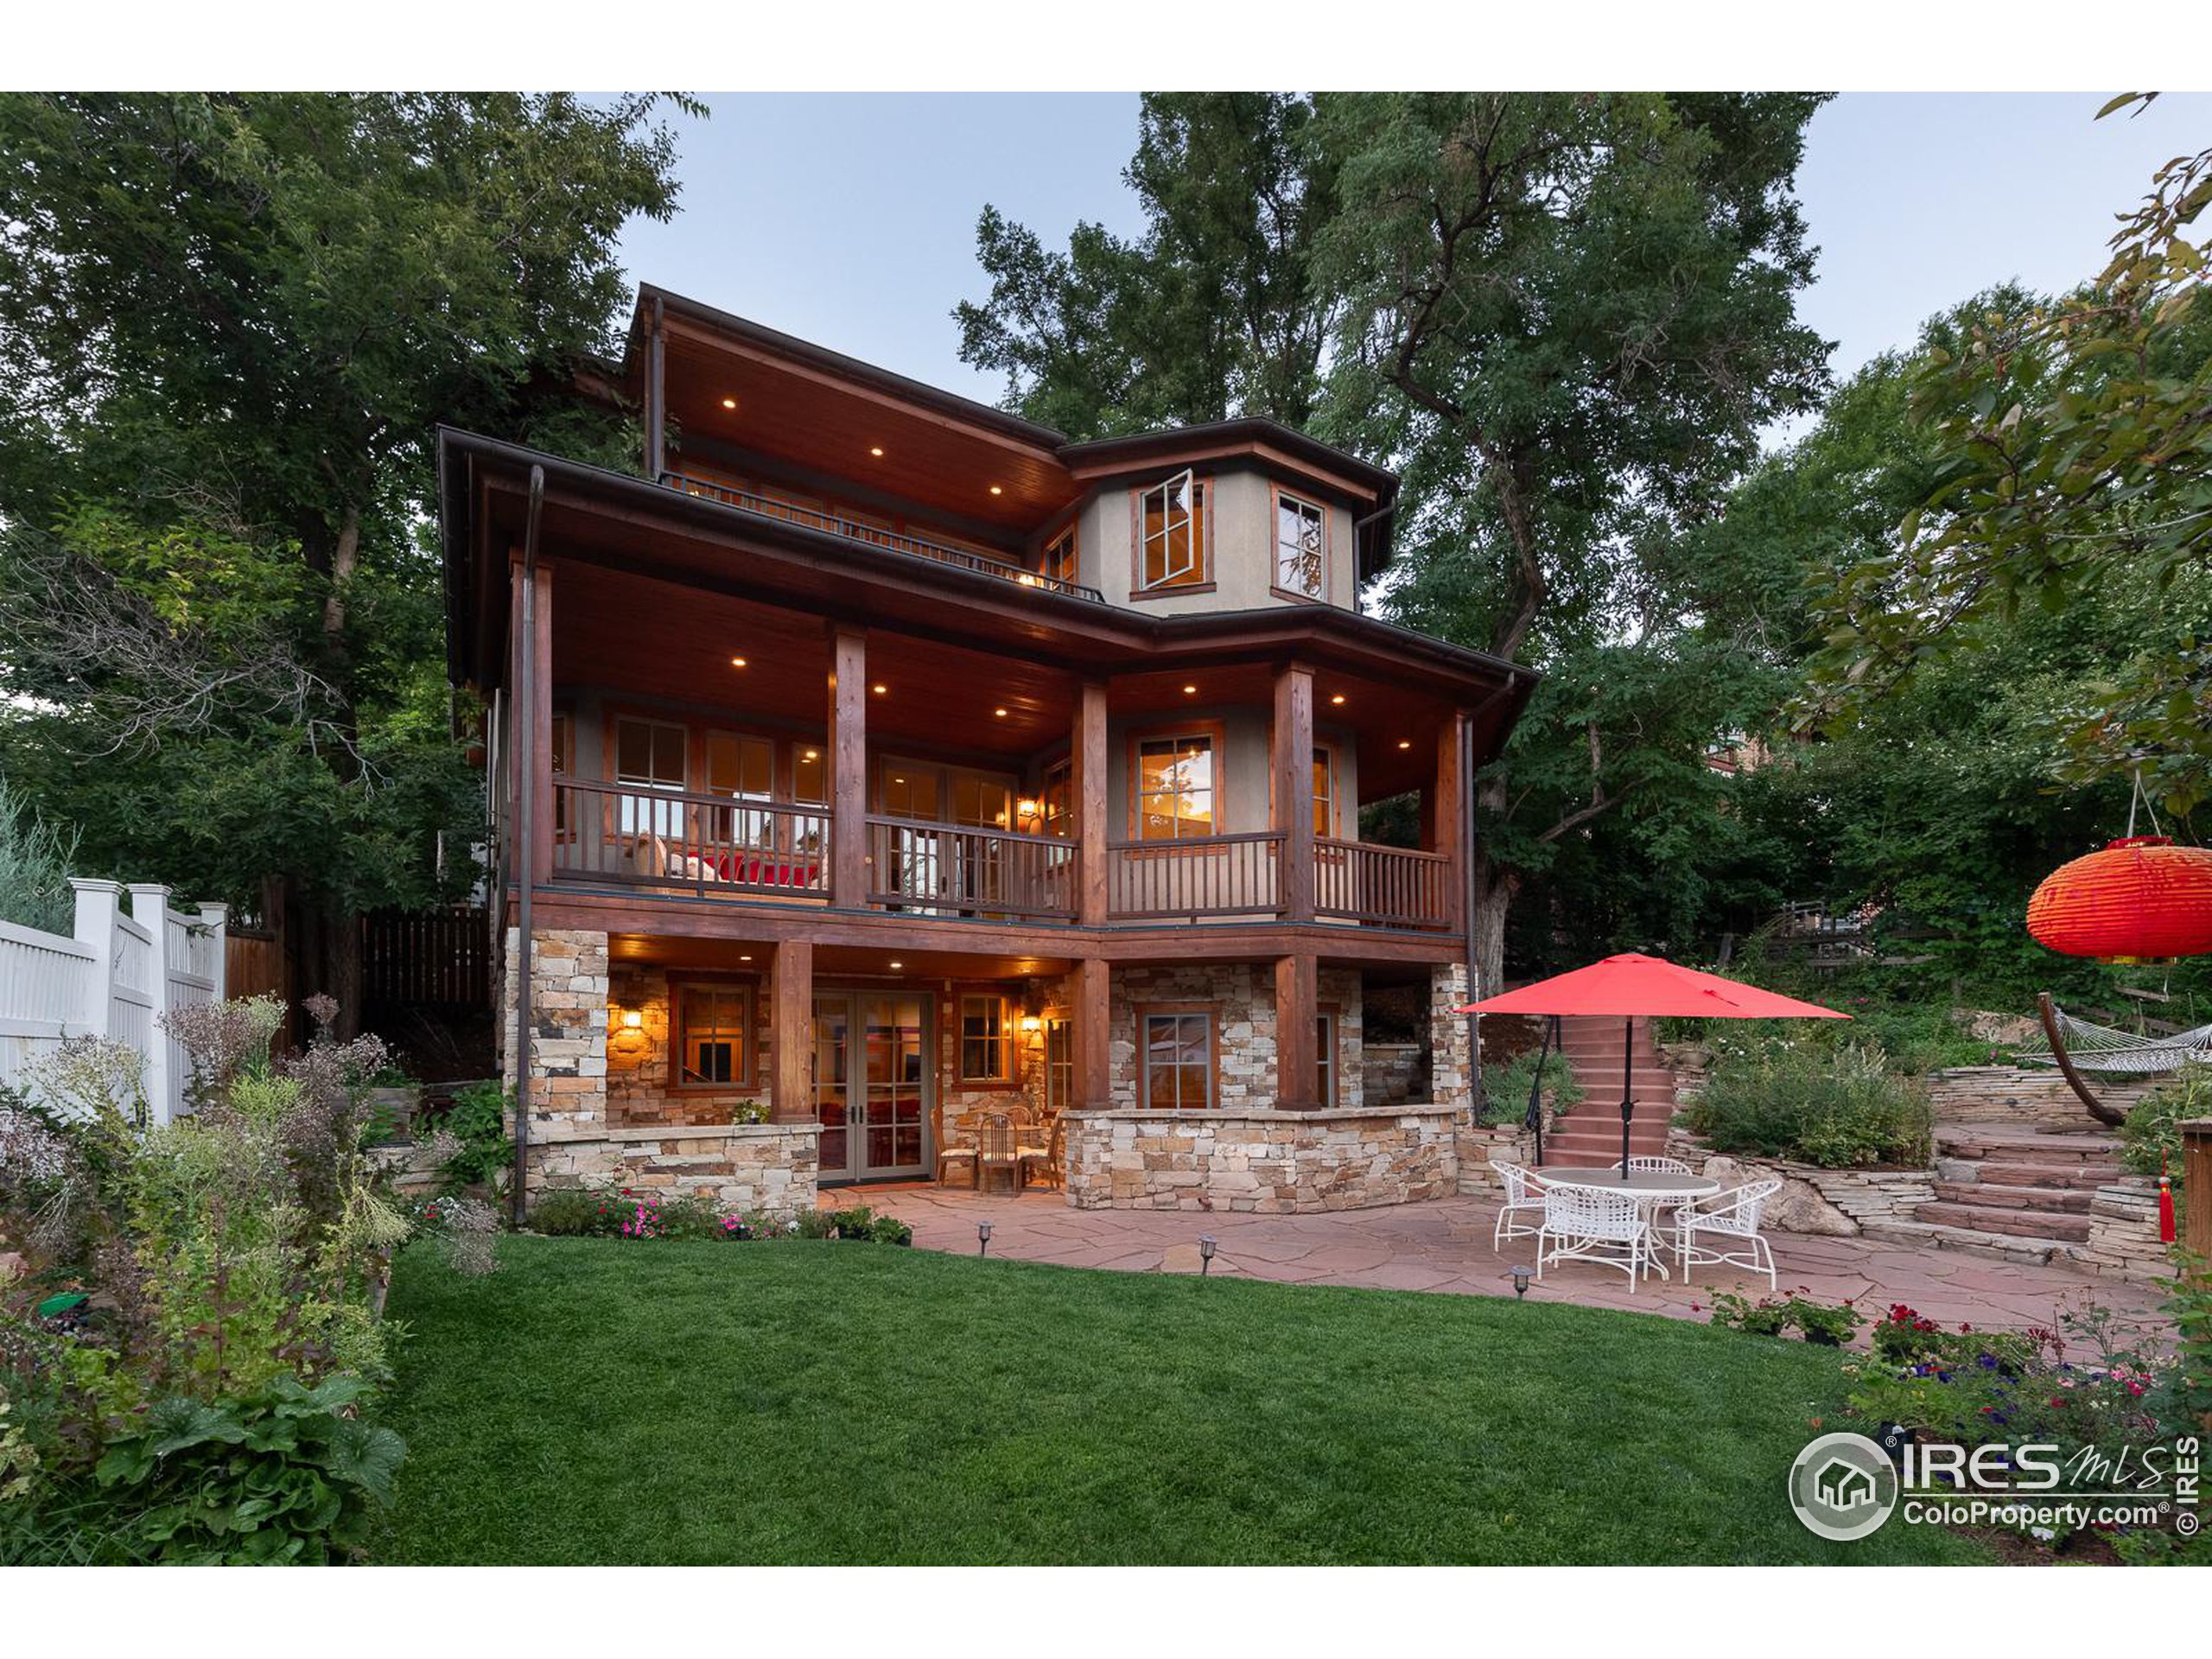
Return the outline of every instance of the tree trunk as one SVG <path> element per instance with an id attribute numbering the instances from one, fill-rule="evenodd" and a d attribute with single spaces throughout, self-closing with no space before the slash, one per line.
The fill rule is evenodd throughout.
<path id="1" fill-rule="evenodd" d="M 1472 979 L 1471 992 L 1477 999 L 1497 995 L 1504 987 L 1503 964 L 1505 925 L 1510 906 L 1521 883 L 1518 874 L 1495 866 L 1487 856 L 1478 855 L 1476 861 L 1471 932 L 1474 961 L 1470 964 Z"/>

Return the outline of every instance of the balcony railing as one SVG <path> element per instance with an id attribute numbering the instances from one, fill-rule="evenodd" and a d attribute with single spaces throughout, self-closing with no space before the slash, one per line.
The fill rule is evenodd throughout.
<path id="1" fill-rule="evenodd" d="M 1169 919 L 1223 915 L 1274 916 L 1281 909 L 1278 868 L 1284 834 L 1274 831 L 1208 836 L 1179 842 L 1127 842 L 1109 843 L 1109 910 L 1114 919 Z"/>
<path id="2" fill-rule="evenodd" d="M 938 914 L 1071 920 L 1077 908 L 1079 849 L 1072 841 L 871 816 L 868 820 L 870 903 Z"/>
<path id="3" fill-rule="evenodd" d="M 697 896 L 773 895 L 827 898 L 831 819 L 827 808 L 735 800 L 730 798 L 555 778 L 553 862 L 556 876 L 689 890 Z"/>
<path id="4" fill-rule="evenodd" d="M 1330 838 L 1317 838 L 1315 844 L 1315 913 L 1389 926 L 1428 927 L 1442 925 L 1449 914 L 1449 896 L 1446 890 L 1450 864 L 1448 855 Z"/>
<path id="5" fill-rule="evenodd" d="M 772 496 L 671 472 L 662 474 L 660 482 L 689 494 L 906 556 L 980 572 L 1022 587 L 1046 590 L 1103 603 L 1103 595 L 1094 588 L 1023 569 L 986 556 L 924 538 L 886 530 Z"/>

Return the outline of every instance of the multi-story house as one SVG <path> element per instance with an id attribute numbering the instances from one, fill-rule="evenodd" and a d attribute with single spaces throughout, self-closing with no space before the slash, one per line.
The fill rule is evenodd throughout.
<path id="1" fill-rule="evenodd" d="M 1390 559 L 1394 475 L 1282 426 L 1255 418 L 1087 443 L 649 287 L 641 292 L 624 368 L 642 417 L 644 477 L 616 474 L 450 429 L 439 437 L 452 677 L 489 703 L 494 892 L 505 913 L 503 1035 L 512 1079 L 518 1016 L 530 1033 L 524 1123 L 532 1185 L 613 1177 L 715 1190 L 725 1202 L 789 1208 L 826 1183 L 928 1176 L 981 1110 L 1017 1103 L 1071 1116 L 1070 1196 L 1079 1203 L 1352 1203 L 1436 1185 L 1443 1122 L 1465 1098 L 1469 778 L 1497 751 L 1533 684 L 1529 671 L 1362 615 L 1358 597 Z M 1411 982 L 1436 1010 L 1432 1102 L 1365 1102 L 1360 1028 L 1370 991 Z M 1363 842 L 1361 805 L 1411 793 L 1421 801 L 1418 848 Z M 1362 1155 L 1397 1171 L 1379 1185 L 1342 1174 Z"/>

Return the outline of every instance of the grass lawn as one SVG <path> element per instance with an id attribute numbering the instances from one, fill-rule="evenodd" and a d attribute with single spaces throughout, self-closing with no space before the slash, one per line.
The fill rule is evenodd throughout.
<path id="1" fill-rule="evenodd" d="M 1835 1417 L 1840 1393 L 1834 1354 L 1655 1317 L 1487 1299 L 1084 1271 L 839 1243 L 681 1243 L 522 1237 L 502 1241 L 503 1272 L 472 1281 L 410 1250 L 398 1264 L 389 1313 L 410 1326 L 389 1417 L 410 1450 L 377 1560 L 427 1563 L 1097 1562 L 1727 1562 L 1980 1560 L 1965 1541 L 1895 1522 L 1860 1544 L 1831 1545 L 1803 1531 L 1787 1505 L 1783 1479 L 1815 1416 Z"/>

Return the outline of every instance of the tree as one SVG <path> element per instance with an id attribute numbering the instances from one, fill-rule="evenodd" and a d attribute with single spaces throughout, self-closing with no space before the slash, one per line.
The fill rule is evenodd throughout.
<path id="1" fill-rule="evenodd" d="M 1702 812 L 1716 785 L 1702 753 L 1765 700 L 1754 654 L 1688 612 L 1658 548 L 1683 524 L 1713 514 L 1770 423 L 1810 406 L 1825 384 L 1825 346 L 1795 318 L 1794 295 L 1812 276 L 1791 183 L 1816 96 L 1390 94 L 1323 98 L 1313 125 L 1337 184 L 1338 209 L 1316 239 L 1316 275 L 1348 296 L 1323 424 L 1344 442 L 1394 462 L 1404 474 L 1403 575 L 1384 603 L 1408 624 L 1544 668 L 1548 677 L 1500 760 L 1478 782 L 1474 955 L 1484 985 L 1501 982 L 1506 917 L 1515 896 L 1567 840 L 1629 804 L 1657 813 L 1681 801 Z"/>
<path id="2" fill-rule="evenodd" d="M 79 823 L 93 861 L 251 901 L 265 875 L 309 937 L 313 978 L 351 1005 L 354 912 L 378 904 L 421 902 L 464 882 L 477 809 L 445 702 L 437 563 L 429 533 L 434 427 L 443 421 L 627 464 L 629 447 L 613 413 L 575 397 L 576 371 L 607 345 L 626 291 L 613 249 L 626 219 L 674 211 L 673 146 L 648 97 L 593 105 L 566 95 L 249 95 L 0 97 L 0 621 L 11 640 L 0 679 L 15 708 L 0 734 L 9 770 L 54 813 Z"/>
<path id="3" fill-rule="evenodd" d="M 964 361 L 1007 376 L 1007 407 L 1082 439 L 1257 414 L 1302 427 L 1313 415 L 1336 302 L 1311 273 L 1313 239 L 1333 209 L 1334 190 L 1325 156 L 1304 142 L 1313 109 L 1310 100 L 1290 94 L 1254 93 L 1146 94 L 1136 152 L 1123 176 L 1145 211 L 1147 232 L 1132 243 L 1090 221 L 1077 225 L 1065 252 L 1048 252 L 1036 234 L 986 206 L 977 226 L 978 257 L 992 283 L 987 302 L 957 305 Z"/>

